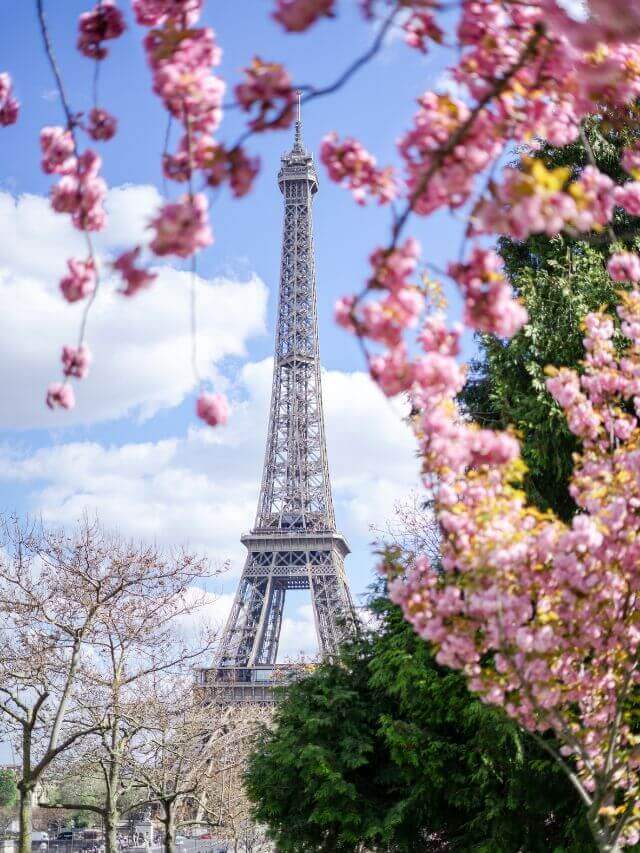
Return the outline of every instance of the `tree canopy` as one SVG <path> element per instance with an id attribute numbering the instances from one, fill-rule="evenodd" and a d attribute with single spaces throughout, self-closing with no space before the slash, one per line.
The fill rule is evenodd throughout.
<path id="1" fill-rule="evenodd" d="M 264 729 L 249 761 L 246 783 L 257 820 L 268 825 L 280 851 L 357 851 L 363 846 L 375 851 L 418 851 L 443 849 L 507 851 L 592 850 L 578 797 L 557 766 L 532 739 L 497 711 L 469 695 L 462 676 L 437 665 L 428 645 L 418 638 L 380 589 L 370 603 L 378 623 L 375 629 L 366 631 L 343 649 L 339 662 L 321 664 L 310 676 L 288 688 L 276 712 L 274 726 Z"/>

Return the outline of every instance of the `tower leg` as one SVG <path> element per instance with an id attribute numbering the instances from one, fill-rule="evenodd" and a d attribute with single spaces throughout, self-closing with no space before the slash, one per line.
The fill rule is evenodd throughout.
<path id="1" fill-rule="evenodd" d="M 311 578 L 311 595 L 320 650 L 322 655 L 334 655 L 339 645 L 352 629 L 353 607 L 347 586 L 337 574 L 317 575 Z"/>

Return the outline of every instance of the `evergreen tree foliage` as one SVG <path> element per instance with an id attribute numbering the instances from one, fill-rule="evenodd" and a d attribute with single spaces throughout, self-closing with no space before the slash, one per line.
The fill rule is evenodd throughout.
<path id="1" fill-rule="evenodd" d="M 18 793 L 15 775 L 11 770 L 5 769 L 0 769 L 0 807 L 12 807 L 17 803 L 18 797 Z"/>
<path id="2" fill-rule="evenodd" d="M 544 751 L 499 712 L 470 696 L 461 676 L 437 665 L 426 643 L 420 640 L 380 589 L 371 604 L 379 624 L 344 647 L 339 662 L 323 664 L 303 680 L 289 687 L 277 708 L 273 726 L 263 730 L 249 761 L 246 781 L 256 820 L 267 825 L 281 853 L 380 851 L 408 852 L 447 850 L 511 853 L 515 851 L 588 851 L 592 848 L 577 796 L 566 779 Z"/>
<path id="3" fill-rule="evenodd" d="M 621 285 L 612 281 L 605 270 L 610 247 L 596 235 L 592 243 L 561 236 L 536 235 L 521 244 L 503 238 L 499 245 L 508 277 L 529 312 L 529 323 L 508 342 L 487 335 L 480 337 L 480 353 L 462 397 L 471 415 L 480 423 L 501 428 L 514 427 L 521 437 L 523 458 L 528 467 L 526 486 L 529 498 L 543 509 L 552 508 L 566 521 L 575 513 L 575 506 L 566 489 L 577 445 L 560 408 L 546 391 L 544 370 L 547 365 L 578 367 L 584 355 L 582 320 L 587 313 L 602 307 L 614 314 Z M 619 160 L 622 147 L 631 142 L 631 132 L 622 117 L 615 128 L 594 116 L 585 133 L 590 152 L 581 141 L 561 149 L 546 148 L 540 153 L 548 168 L 565 166 L 576 172 L 594 158 L 599 168 L 619 184 L 630 177 L 622 170 Z M 616 235 L 625 246 L 635 245 L 638 222 L 619 209 L 614 221 Z"/>

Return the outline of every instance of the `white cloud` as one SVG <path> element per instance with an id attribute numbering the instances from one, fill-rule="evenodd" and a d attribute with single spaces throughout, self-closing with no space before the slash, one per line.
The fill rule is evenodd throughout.
<path id="1" fill-rule="evenodd" d="M 0 297 L 3 307 L 3 335 L 0 341 L 0 383 L 3 399 L 0 427 L 17 428 L 89 423 L 134 414 L 143 417 L 181 402 L 194 386 L 189 360 L 188 274 L 163 265 L 153 289 L 130 301 L 121 299 L 108 279 L 90 318 L 90 339 L 95 361 L 90 378 L 77 386 L 78 405 L 74 413 L 48 413 L 41 402 L 45 386 L 57 373 L 60 345 L 75 339 L 80 310 L 61 301 L 57 288 L 68 256 L 84 254 L 80 236 L 38 196 L 22 196 L 18 201 L 0 192 Z M 231 570 L 207 603 L 206 614 L 222 626 L 232 602 L 232 590 L 245 558 L 239 536 L 253 525 L 262 467 L 271 387 L 272 361 L 244 364 L 235 377 L 217 376 L 229 388 L 233 413 L 228 427 L 216 430 L 193 426 L 185 434 L 157 441 L 108 445 L 94 441 L 73 441 L 24 452 L 9 444 L 0 449 L 0 482 L 18 484 L 26 509 L 53 524 L 70 525 L 85 512 L 97 512 L 103 523 L 127 536 L 155 541 L 162 546 L 186 545 L 220 563 L 230 561 Z M 382 527 L 398 501 L 415 485 L 417 468 L 413 440 L 402 418 L 403 406 L 384 399 L 365 374 L 333 371 L 323 373 L 324 407 L 337 522 L 368 565 L 369 525 Z M 243 356 L 248 337 L 263 333 L 267 289 L 256 277 L 244 282 L 221 279 L 199 282 L 200 368 L 211 375 L 225 356 Z M 123 187 L 109 192 L 110 225 L 96 244 L 102 256 L 145 239 L 145 225 L 159 198 L 152 187 Z M 306 604 L 285 609 L 279 658 L 313 653 L 316 647 L 312 609 Z"/>
<path id="2" fill-rule="evenodd" d="M 190 362 L 189 273 L 166 266 L 158 267 L 158 278 L 151 289 L 130 300 L 117 295 L 115 281 L 105 278 L 89 318 L 89 339 L 95 361 L 90 376 L 77 386 L 77 408 L 71 413 L 49 413 L 42 403 L 47 383 L 59 377 L 59 356 L 62 344 L 75 342 L 83 305 L 68 305 L 61 299 L 57 285 L 65 270 L 66 257 L 85 255 L 81 235 L 71 227 L 66 217 L 55 215 L 43 197 L 26 195 L 16 201 L 7 193 L 0 193 L 0 296 L 3 308 L 3 334 L 0 340 L 0 384 L 4 391 L 0 427 L 21 428 L 92 423 L 133 413 L 146 418 L 162 408 L 178 405 L 195 385 Z M 264 332 L 267 291 L 262 281 L 255 276 L 243 282 L 220 278 L 209 281 L 198 278 L 199 329 L 198 342 L 199 368 L 204 377 L 215 377 L 215 364 L 226 356 L 242 356 L 249 338 Z M 108 229 L 97 239 L 97 248 L 104 256 L 123 246 L 144 242 L 147 220 L 160 199 L 153 187 L 131 186 L 111 189 L 108 199 L 110 218 Z"/>
<path id="3" fill-rule="evenodd" d="M 107 446 L 94 442 L 74 442 L 43 448 L 25 456 L 8 446 L 0 454 L 0 480 L 21 482 L 28 492 L 30 511 L 41 514 L 48 522 L 62 525 L 72 523 L 86 510 L 98 513 L 105 525 L 119 529 L 125 535 L 154 540 L 163 545 L 187 544 L 219 561 L 230 559 L 237 576 L 245 554 L 238 537 L 253 525 L 264 453 L 271 380 L 271 361 L 245 364 L 233 392 L 235 400 L 229 425 L 222 429 L 192 427 L 184 437 L 152 442 Z M 395 502 L 409 492 L 416 480 L 413 438 L 401 417 L 364 374 L 332 371 L 323 375 L 325 414 L 336 511 L 339 522 L 351 536 L 369 538 L 369 525 L 383 526 L 392 513 Z"/>

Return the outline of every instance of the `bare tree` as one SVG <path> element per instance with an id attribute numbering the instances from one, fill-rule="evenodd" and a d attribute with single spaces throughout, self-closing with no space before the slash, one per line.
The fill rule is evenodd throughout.
<path id="1" fill-rule="evenodd" d="M 271 706 L 246 704 L 234 706 L 232 713 L 225 715 L 225 708 L 218 710 L 219 723 L 215 739 L 211 739 L 208 767 L 198 805 L 200 819 L 206 818 L 211 825 L 219 826 L 234 842 L 234 850 L 238 850 L 240 843 L 245 850 L 262 850 L 265 846 L 264 833 L 251 819 L 251 804 L 245 793 L 244 778 L 247 757 L 260 726 L 269 724 L 274 713 Z"/>
<path id="2" fill-rule="evenodd" d="M 105 533 L 96 521 L 84 519 L 71 534 L 49 531 L 40 524 L 22 525 L 15 519 L 0 519 L 0 713 L 11 725 L 21 761 L 19 780 L 20 853 L 31 853 L 31 826 L 34 791 L 45 773 L 61 754 L 84 738 L 106 732 L 111 722 L 95 672 L 96 657 L 104 652 L 110 614 L 120 614 L 124 623 L 154 598 L 183 600 L 196 579 L 209 573 L 206 563 L 184 553 L 165 558 L 154 548 L 131 543 Z M 95 713 L 87 715 L 89 705 Z"/>
<path id="3" fill-rule="evenodd" d="M 440 530 L 432 507 L 429 501 L 425 501 L 424 496 L 413 491 L 407 498 L 397 503 L 394 508 L 394 518 L 387 523 L 384 529 L 374 529 L 376 545 L 382 550 L 397 550 L 402 553 L 404 561 L 411 565 L 417 557 L 427 556 L 434 566 L 438 566 L 440 559 Z"/>
<path id="4" fill-rule="evenodd" d="M 201 692 L 196 689 L 194 676 L 165 678 L 150 678 L 144 700 L 149 710 L 150 725 L 140 732 L 135 749 L 135 761 L 132 770 L 138 788 L 147 794 L 147 803 L 157 805 L 164 830 L 165 853 L 175 853 L 175 835 L 180 810 L 197 803 L 203 790 L 211 756 L 212 744 L 217 741 L 222 723 L 214 719 L 216 715 L 204 701 Z M 227 708 L 224 713 L 227 718 L 234 709 Z"/>
<path id="5" fill-rule="evenodd" d="M 151 677 L 159 682 L 175 677 L 212 652 L 215 634 L 207 630 L 193 638 L 176 629 L 176 621 L 195 614 L 204 602 L 203 597 L 191 595 L 178 596 L 160 591 L 154 598 L 138 600 L 135 606 L 111 611 L 100 617 L 100 638 L 93 646 L 95 654 L 85 678 L 96 701 L 85 708 L 85 716 L 103 719 L 102 727 L 88 741 L 77 761 L 73 772 L 96 780 L 100 794 L 90 806 L 67 801 L 39 802 L 44 808 L 67 809 L 84 808 L 99 814 L 104 823 L 107 853 L 117 853 L 117 827 L 123 812 L 130 811 L 149 798 L 140 794 L 138 778 L 132 770 L 134 754 L 146 731 L 156 728 L 155 703 L 149 701 L 147 685 Z"/>

